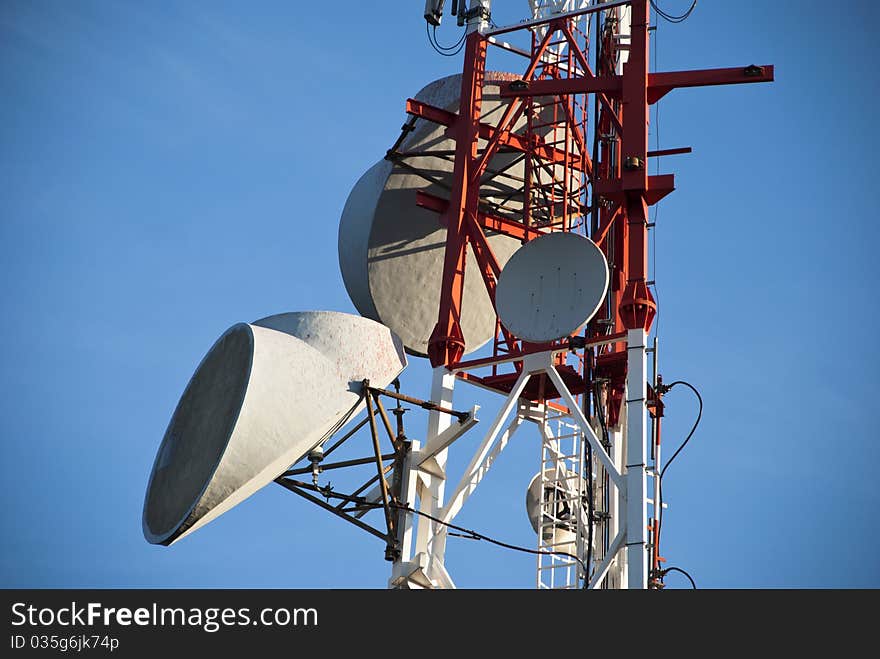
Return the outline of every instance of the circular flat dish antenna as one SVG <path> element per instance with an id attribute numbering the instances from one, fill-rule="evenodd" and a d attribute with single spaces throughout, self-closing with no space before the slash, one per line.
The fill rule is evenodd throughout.
<path id="1" fill-rule="evenodd" d="M 575 233 L 557 232 L 542 236 L 527 243 L 514 253 L 502 270 L 496 289 L 496 308 L 502 324 L 515 335 L 525 340 L 538 343 L 548 342 L 572 335 L 593 317 L 604 299 L 609 283 L 608 265 L 603 252 L 589 239 Z"/>

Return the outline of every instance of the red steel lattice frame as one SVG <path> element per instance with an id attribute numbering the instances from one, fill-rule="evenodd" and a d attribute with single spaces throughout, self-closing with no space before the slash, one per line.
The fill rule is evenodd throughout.
<path id="1" fill-rule="evenodd" d="M 570 230 L 571 222 L 561 227 L 542 227 L 531 224 L 527 197 L 521 222 L 485 213 L 480 204 L 480 181 L 493 155 L 502 147 L 526 153 L 527 161 L 584 173 L 589 184 L 592 215 L 591 238 L 605 250 L 613 269 L 609 302 L 612 332 L 639 328 L 650 329 L 657 307 L 648 284 L 648 208 L 674 189 L 674 175 L 648 176 L 648 157 L 690 151 L 682 148 L 651 153 L 648 148 L 649 107 L 674 88 L 773 81 L 773 66 L 763 66 L 657 73 L 649 73 L 649 0 L 632 0 L 631 36 L 628 61 L 619 75 L 612 64 L 618 48 L 612 31 L 601 35 L 604 57 L 593 72 L 588 60 L 588 40 L 575 38 L 570 17 L 549 19 L 543 39 L 533 39 L 532 55 L 520 81 L 503 84 L 501 96 L 512 99 L 495 126 L 481 121 L 482 92 L 489 35 L 474 31 L 466 37 L 459 112 L 455 114 L 409 98 L 407 113 L 446 125 L 456 145 L 450 200 L 419 193 L 418 205 L 438 211 L 447 230 L 438 319 L 428 344 L 432 366 L 460 367 L 465 345 L 460 323 L 466 256 L 470 246 L 492 302 L 500 266 L 486 239 L 486 228 L 527 241 L 549 230 Z M 516 133 L 512 128 L 525 107 L 524 99 L 553 97 L 565 101 L 577 95 L 593 95 L 599 110 L 598 134 L 592 136 L 598 158 L 594 164 L 585 148 L 570 149 L 568 139 L 562 148 L 528 131 Z M 537 75 L 555 34 L 567 42 L 569 57 L 566 76 Z M 566 125 L 577 145 L 588 145 L 586 125 L 572 117 Z M 521 343 L 501 326 L 507 351 L 523 350 Z M 599 6 L 579 12 L 585 13 L 607 9 Z M 599 332 L 593 323 L 590 332 Z"/>
<path id="2" fill-rule="evenodd" d="M 532 29 L 530 62 L 519 80 L 502 84 L 501 97 L 511 99 L 495 125 L 481 121 L 482 92 L 490 34 L 473 31 L 466 38 L 458 114 L 408 99 L 407 113 L 444 125 L 456 143 L 450 200 L 419 192 L 416 204 L 438 212 L 447 232 L 437 323 L 429 341 L 428 355 L 433 366 L 453 367 L 459 377 L 504 393 L 510 390 L 523 363 L 510 358 L 560 345 L 532 345 L 517 339 L 498 322 L 493 357 L 461 362 L 466 347 L 460 323 L 467 251 L 470 246 L 493 307 L 500 266 L 486 238 L 487 229 L 527 242 L 549 231 L 582 230 L 606 253 L 611 277 L 604 318 L 599 314 L 588 324 L 577 371 L 565 363 L 564 353 L 558 358 L 558 371 L 573 394 L 587 393 L 599 382 L 606 383 L 602 414 L 608 426 L 616 426 L 624 396 L 627 362 L 625 338 L 628 329 L 650 330 L 658 307 L 648 284 L 648 208 L 676 189 L 674 175 L 648 175 L 648 158 L 690 152 L 690 147 L 649 151 L 650 106 L 675 88 L 766 82 L 774 80 L 774 67 L 769 65 L 703 70 L 651 73 L 649 60 L 650 0 L 631 0 L 630 44 L 621 47 L 617 26 L 606 19 L 603 31 L 596 20 L 596 68 L 589 66 L 590 35 L 578 33 L 572 16 L 611 9 L 601 5 L 547 20 L 494 32 Z M 524 154 L 523 204 L 519 219 L 492 213 L 481 206 L 480 183 L 493 156 L 502 148 Z M 544 377 L 537 377 L 521 396 L 559 408 L 556 389 Z M 649 384 L 650 411 L 655 423 L 654 441 L 659 444 L 663 404 Z M 659 569 L 659 547 L 653 542 L 649 566 L 655 574 Z M 593 140 L 588 140 L 587 101 L 593 99 Z M 537 108 L 552 108 L 547 123 L 536 127 Z M 565 62 L 548 57 L 548 49 L 564 44 Z M 621 73 L 617 73 L 617 59 L 623 48 L 629 52 Z M 491 364 L 492 374 L 481 377 L 469 371 Z M 498 361 L 513 365 L 514 372 L 499 373 Z M 525 130 L 513 130 L 524 113 L 527 118 Z M 658 523 L 651 519 L 651 535 L 658 540 Z M 550 172 L 550 183 L 540 182 L 541 172 Z M 533 28 L 542 24 L 547 28 L 542 36 Z M 555 222 L 559 199 L 562 216 Z M 603 346 L 590 349 L 591 341 Z"/>

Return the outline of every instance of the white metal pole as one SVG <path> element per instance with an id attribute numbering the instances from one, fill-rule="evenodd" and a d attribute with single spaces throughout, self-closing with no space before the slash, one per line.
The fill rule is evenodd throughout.
<path id="1" fill-rule="evenodd" d="M 409 452 L 404 460 L 401 487 L 401 497 L 404 504 L 410 507 L 414 507 L 417 494 L 415 469 L 413 454 L 418 452 L 421 443 L 412 439 Z M 406 511 L 402 517 L 402 524 L 398 531 L 398 539 L 401 553 L 397 562 L 402 563 L 412 561 L 414 514 Z M 397 569 L 393 569 L 393 575 L 397 573 Z"/>
<path id="2" fill-rule="evenodd" d="M 648 581 L 647 523 L 647 496 L 646 467 L 648 430 L 646 401 L 648 370 L 646 345 L 647 335 L 644 329 L 634 329 L 627 332 L 627 346 L 626 431 L 625 439 L 626 457 L 626 516 L 627 586 L 632 589 L 646 589 Z"/>
<path id="3" fill-rule="evenodd" d="M 619 536 L 625 529 L 626 501 L 626 488 L 620 486 L 609 478 L 609 485 L 610 491 L 608 495 L 609 507 L 609 535 L 613 546 L 613 540 Z M 609 439 L 611 443 L 611 452 L 614 464 L 624 476 L 624 483 L 626 476 L 624 443 L 626 435 L 626 412 L 624 408 L 620 416 L 619 426 L 617 430 L 609 430 Z M 608 586 L 613 589 L 626 588 L 626 561 L 624 556 L 618 554 L 620 546 L 626 546 L 622 541 L 616 550 L 609 546 L 609 554 L 613 561 L 609 569 L 609 579 Z"/>
<path id="4" fill-rule="evenodd" d="M 486 460 L 499 434 L 506 419 L 517 404 L 518 400 L 530 377 L 529 372 L 524 367 L 513 388 L 489 429 L 486 436 L 473 456 L 448 504 L 441 513 L 440 517 L 445 522 L 450 522 L 458 513 L 465 500 L 475 489 L 487 467 Z M 508 428 L 508 434 L 502 443 L 506 444 L 511 434 L 515 431 L 519 424 L 515 417 L 513 422 Z"/>
<path id="5" fill-rule="evenodd" d="M 631 31 L 632 9 L 630 5 L 618 6 L 615 10 L 618 20 L 616 38 L 618 42 L 619 52 L 618 64 L 615 72 L 619 75 L 623 75 L 623 68 L 629 58 L 629 47 L 631 43 Z"/>
<path id="6" fill-rule="evenodd" d="M 443 449 L 434 455 L 432 469 L 430 473 L 423 469 L 418 471 L 420 510 L 428 514 L 436 517 L 443 507 L 446 478 L 445 472 L 448 449 Z M 422 516 L 417 523 L 416 546 L 416 554 L 425 553 L 429 560 L 429 576 L 431 576 L 432 564 L 443 564 L 445 552 L 446 527 L 432 522 Z M 452 408 L 455 376 L 442 366 L 433 369 L 432 383 L 430 400 L 446 408 Z M 452 422 L 452 416 L 435 410 L 429 412 L 426 439 L 426 445 L 450 426 Z"/>
<path id="7" fill-rule="evenodd" d="M 468 35 L 474 31 L 484 32 L 490 26 L 487 17 L 491 8 L 491 0 L 473 0 L 470 4 L 469 10 L 475 13 L 468 21 L 467 30 Z M 485 13 L 482 11 L 476 11 L 485 9 Z"/>

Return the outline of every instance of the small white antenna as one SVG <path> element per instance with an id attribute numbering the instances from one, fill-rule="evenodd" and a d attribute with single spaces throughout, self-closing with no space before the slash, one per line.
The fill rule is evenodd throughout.
<path id="1" fill-rule="evenodd" d="M 543 343 L 571 336 L 593 317 L 605 297 L 609 280 L 607 261 L 602 251 L 588 238 L 569 232 L 557 232 L 542 236 L 525 244 L 510 259 L 502 271 L 496 289 L 496 306 L 499 317 L 506 328 L 520 338 L 534 342 Z"/>

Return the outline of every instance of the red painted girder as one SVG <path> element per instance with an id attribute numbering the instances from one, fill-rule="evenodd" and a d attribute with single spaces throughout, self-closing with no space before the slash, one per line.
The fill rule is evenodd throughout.
<path id="1" fill-rule="evenodd" d="M 501 217 L 479 212 L 478 221 L 482 227 L 520 240 L 526 239 L 530 240 L 547 233 L 539 229 Z M 442 216 L 440 222 L 444 227 L 446 223 L 444 215 L 449 205 L 449 201 L 423 191 L 416 191 L 416 205 L 437 212 Z"/>
<path id="2" fill-rule="evenodd" d="M 619 96 L 622 86 L 622 76 L 608 76 L 596 77 L 584 76 L 586 77 L 533 80 L 528 82 L 524 89 L 511 89 L 511 85 L 516 81 L 503 84 L 500 91 L 500 97 L 504 98 L 538 96 L 600 93 L 604 93 L 614 96 Z"/>
<path id="3" fill-rule="evenodd" d="M 455 365 L 456 370 L 465 370 L 476 369 L 517 360 L 528 355 L 553 350 L 567 348 L 567 341 L 556 341 L 542 344 L 528 344 L 532 347 L 512 351 L 495 356 L 462 361 Z M 586 340 L 584 346 L 588 348 L 595 346 L 608 344 L 609 340 L 616 339 L 625 340 L 627 335 L 625 331 L 616 334 L 600 336 Z"/>
<path id="4" fill-rule="evenodd" d="M 668 92 L 675 88 L 770 82 L 774 80 L 774 65 L 753 66 L 743 67 L 655 73 L 649 74 L 648 103 L 653 104 Z M 745 73 L 751 70 L 756 72 L 751 75 Z"/>
<path id="5" fill-rule="evenodd" d="M 483 230 L 474 214 L 468 213 L 465 219 L 465 227 L 474 256 L 479 268 L 491 302 L 497 317 L 497 310 L 495 304 L 495 291 L 502 268 L 490 246 Z M 502 325 L 501 331 L 508 346 L 512 349 L 517 349 L 517 338 Z"/>
<path id="6" fill-rule="evenodd" d="M 652 206 L 675 189 L 674 173 L 647 177 L 647 187 L 645 198 L 647 204 Z M 601 196 L 618 203 L 623 202 L 624 191 L 621 179 L 612 179 L 608 180 L 597 180 L 593 182 L 593 193 L 597 196 Z"/>
<path id="7" fill-rule="evenodd" d="M 566 116 L 566 120 L 571 128 L 580 156 L 583 160 L 588 179 L 592 180 L 593 176 L 593 170 L 592 161 L 589 155 L 589 150 L 586 144 L 584 135 L 581 131 L 578 123 L 574 117 L 569 102 L 570 99 L 558 98 L 557 101 L 561 105 Z M 573 158 L 573 161 L 577 159 Z"/>
<path id="8" fill-rule="evenodd" d="M 576 57 L 580 65 L 589 77 L 595 78 L 586 56 L 581 50 L 568 25 L 562 21 L 551 23 L 551 29 L 560 29 L 563 33 L 568 41 L 570 50 Z M 608 98 L 603 92 L 600 91 L 596 94 L 603 107 L 609 114 L 609 119 L 612 121 L 619 136 L 622 130 L 622 126 L 617 115 Z"/>
<path id="9" fill-rule="evenodd" d="M 774 65 L 764 65 L 755 68 L 760 69 L 756 75 L 747 75 L 746 71 L 753 67 L 739 67 L 685 71 L 650 73 L 648 77 L 648 103 L 652 104 L 675 88 L 770 82 L 774 80 Z M 597 77 L 588 76 L 575 78 L 535 80 L 529 81 L 525 89 L 511 89 L 511 83 L 503 84 L 500 93 L 501 98 L 532 96 L 601 93 L 617 98 L 621 95 L 623 84 L 623 76 L 614 75 Z"/>
<path id="10" fill-rule="evenodd" d="M 578 159 L 566 154 L 563 150 L 545 145 L 541 137 L 535 136 L 535 144 L 531 146 L 523 136 L 507 131 L 502 131 L 499 138 L 500 143 L 521 152 L 530 152 L 543 160 L 555 163 L 563 164 L 567 158 L 570 166 L 579 171 L 585 171 Z M 458 114 L 412 99 L 406 99 L 406 113 L 449 127 L 453 127 L 458 119 Z M 479 126 L 479 137 L 486 140 L 491 140 L 496 133 L 496 127 L 480 121 Z"/>
<path id="11" fill-rule="evenodd" d="M 649 72 L 648 0 L 637 0 L 631 6 L 631 27 L 629 57 L 623 68 L 621 96 L 623 130 L 620 148 L 620 160 L 623 165 L 620 176 L 624 190 L 644 192 L 647 188 L 647 169 L 644 162 L 641 167 L 633 168 L 626 166 L 627 159 L 634 158 L 644 159 L 649 148 L 648 132 L 649 116 L 649 108 L 646 98 L 646 90 Z M 627 272 L 627 276 L 631 277 L 632 273 Z"/>
<path id="12" fill-rule="evenodd" d="M 433 367 L 457 363 L 464 353 L 466 346 L 460 323 L 467 251 L 467 214 L 479 205 L 479 188 L 470 184 L 472 166 L 477 157 L 479 124 L 481 110 L 486 43 L 476 31 L 466 37 L 464 62 L 459 103 L 459 119 L 455 136 L 455 157 L 453 169 L 450 208 L 447 214 L 448 220 L 437 322 L 428 341 L 428 356 Z"/>
<path id="13" fill-rule="evenodd" d="M 497 128 L 487 144 L 474 171 L 475 181 L 479 178 L 486 169 L 490 160 L 502 143 L 500 138 L 513 127 L 515 121 L 526 108 L 522 101 L 518 99 L 507 104 L 497 124 Z M 541 41 L 522 79 L 527 81 L 532 79 L 544 52 L 552 37 L 551 31 L 548 30 Z"/>
<path id="14" fill-rule="evenodd" d="M 457 372 L 456 377 L 482 387 L 509 394 L 519 374 L 518 372 L 505 373 L 481 377 L 469 372 Z M 534 401 L 558 398 L 562 396 L 549 379 L 545 379 L 542 397 L 541 384 L 541 379 L 547 376 L 543 374 L 535 373 L 520 396 L 520 399 Z M 586 381 L 570 366 L 564 365 L 556 368 L 559 374 L 572 394 L 578 395 L 586 391 Z"/>
<path id="15" fill-rule="evenodd" d="M 600 225 L 595 233 L 590 238 L 598 245 L 602 245 L 607 235 L 608 231 L 613 224 L 621 210 L 622 206 L 621 204 L 616 204 L 613 210 Z"/>
<path id="16" fill-rule="evenodd" d="M 679 147 L 677 148 L 663 149 L 650 151 L 646 152 L 648 157 L 657 157 L 682 154 L 687 154 L 692 153 L 693 150 L 692 147 Z"/>
<path id="17" fill-rule="evenodd" d="M 455 124 L 458 118 L 458 114 L 422 102 L 415 99 L 409 98 L 406 102 L 406 113 L 426 119 L 435 123 L 447 126 L 451 126 Z"/>

